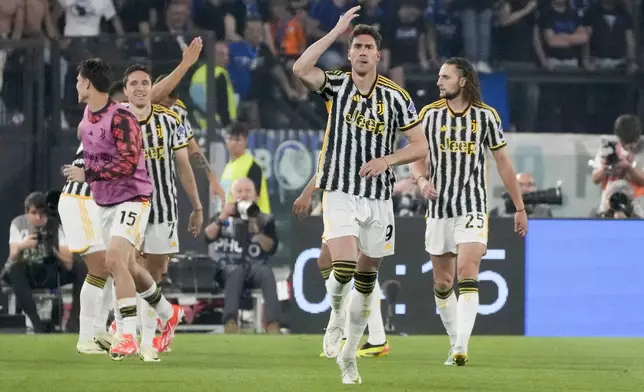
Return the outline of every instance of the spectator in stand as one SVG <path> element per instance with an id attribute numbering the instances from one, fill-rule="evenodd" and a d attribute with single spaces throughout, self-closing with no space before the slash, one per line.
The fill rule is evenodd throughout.
<path id="1" fill-rule="evenodd" d="M 435 64 L 440 64 L 449 58 L 458 56 L 461 51 L 462 45 L 462 40 L 460 36 L 460 20 L 455 11 L 455 0 L 428 0 L 424 16 L 428 30 L 428 49 L 430 57 Z"/>
<path id="2" fill-rule="evenodd" d="M 401 0 L 397 13 L 394 18 L 388 23 L 383 32 L 383 69 L 389 69 L 389 74 L 392 80 L 400 86 L 405 88 L 405 75 L 403 66 L 419 64 L 422 70 L 429 70 L 431 64 L 427 52 L 427 34 L 424 22 L 421 17 L 421 10 L 419 0 Z"/>
<path id="3" fill-rule="evenodd" d="M 309 31 L 310 38 L 314 41 L 325 35 L 334 28 L 340 17 L 344 13 L 352 7 L 354 3 L 352 0 L 316 0 L 310 4 L 309 14 L 314 21 L 313 26 Z M 319 59 L 318 63 L 321 69 L 331 70 L 341 68 L 347 64 L 348 40 L 348 34 L 346 34 L 333 43 L 330 47 Z"/>
<path id="4" fill-rule="evenodd" d="M 225 35 L 227 40 L 232 41 L 241 41 L 245 35 L 247 22 L 250 20 L 260 20 L 262 23 L 263 33 L 266 38 L 265 42 L 273 54 L 278 54 L 277 47 L 272 39 L 272 35 L 270 31 L 269 14 L 269 6 L 267 0 L 230 0 L 224 7 L 225 14 Z"/>
<path id="5" fill-rule="evenodd" d="M 534 27 L 537 23 L 537 10 L 538 4 L 537 0 L 503 0 L 498 7 L 498 23 L 500 27 L 499 36 L 499 48 L 500 60 L 504 62 L 521 63 L 535 63 L 535 52 L 529 43 L 532 38 Z"/>
<path id="6" fill-rule="evenodd" d="M 154 72 L 160 74 L 168 74 L 172 72 L 175 66 L 177 60 L 182 59 L 183 49 L 196 37 L 197 33 L 192 22 L 191 17 L 190 8 L 188 4 L 177 2 L 173 2 L 168 5 L 163 19 L 163 23 L 158 23 L 156 31 L 172 34 L 172 37 L 154 37 L 152 40 L 152 53 L 151 57 L 155 64 Z"/>
<path id="7" fill-rule="evenodd" d="M 274 41 L 278 47 L 278 53 L 287 69 L 291 70 L 294 63 L 306 49 L 307 39 L 305 31 L 302 22 L 303 16 L 295 14 L 288 9 L 288 0 L 275 0 L 271 5 L 271 30 Z M 309 91 L 292 72 L 286 72 L 290 84 L 296 91 L 296 99 L 301 100 L 308 99 Z"/>
<path id="8" fill-rule="evenodd" d="M 632 18 L 628 10 L 617 0 L 600 0 L 598 4 L 594 4 L 587 9 L 584 15 L 584 24 L 590 37 L 589 41 L 582 49 L 582 64 L 587 71 L 606 70 L 620 71 L 632 74 L 638 70 L 636 55 L 636 42 Z M 629 110 L 631 99 L 629 92 L 631 86 L 623 85 L 593 85 L 588 87 L 588 99 L 595 104 L 590 106 L 596 109 L 590 113 L 598 133 L 610 133 L 612 120 L 625 111 Z M 614 94 L 619 90 L 621 94 Z"/>
<path id="9" fill-rule="evenodd" d="M 498 56 L 505 69 L 517 68 L 524 69 L 527 64 L 536 64 L 535 52 L 530 44 L 537 24 L 537 14 L 538 4 L 537 0 L 503 0 L 497 8 L 497 18 L 499 26 Z M 513 121 L 513 126 L 520 131 L 529 132 L 534 129 L 535 115 L 538 108 L 539 92 L 539 85 L 533 81 L 524 83 L 509 83 L 508 88 L 509 101 L 517 103 L 510 106 L 510 117 Z"/>
<path id="10" fill-rule="evenodd" d="M 600 0 L 598 4 L 594 4 L 585 11 L 583 23 L 590 37 L 589 41 L 583 46 L 583 56 L 582 60 L 584 68 L 588 70 L 625 68 L 628 73 L 634 73 L 638 68 L 636 57 L 636 42 L 632 18 L 628 10 L 617 0 Z"/>
<path id="11" fill-rule="evenodd" d="M 215 97 L 216 111 L 215 116 L 218 128 L 226 128 L 237 119 L 237 100 L 231 80 L 227 70 L 229 63 L 229 48 L 224 42 L 220 41 L 215 44 Z M 191 98 L 197 109 L 194 115 L 201 129 L 208 129 L 207 124 L 205 119 L 207 111 L 207 70 L 207 64 L 202 64 L 194 73 L 191 80 L 190 93 Z"/>
<path id="12" fill-rule="evenodd" d="M 382 0 L 359 0 L 360 5 L 362 7 L 359 12 L 359 16 L 354 20 L 355 24 L 364 24 L 369 25 L 373 27 L 382 34 L 383 29 L 386 20 L 383 8 L 382 9 L 381 4 Z"/>
<path id="13" fill-rule="evenodd" d="M 22 36 L 24 24 L 24 15 L 25 13 L 23 0 L 2 0 L 0 3 L 0 40 L 5 40 L 10 39 L 15 40 L 19 40 Z M 0 50 L 0 86 L 2 88 L 4 68 L 10 50 Z"/>
<path id="14" fill-rule="evenodd" d="M 578 70 L 582 46 L 588 41 L 588 31 L 583 27 L 581 19 L 577 12 L 569 8 L 567 0 L 551 0 L 550 6 L 540 15 L 538 24 L 539 28 L 534 41 L 536 54 L 542 66 L 548 70 Z M 584 88 L 576 85 L 547 85 L 542 87 L 540 94 L 539 115 L 540 120 L 539 124 L 542 128 L 536 131 L 560 133 L 564 132 L 577 133 L 588 132 L 592 127 L 585 122 L 587 118 L 585 109 L 586 95 Z"/>
<path id="15" fill-rule="evenodd" d="M 82 116 L 82 109 L 78 106 L 75 82 L 77 75 L 76 65 L 86 59 L 92 57 L 110 58 L 112 60 L 126 57 L 117 50 L 124 45 L 124 32 L 122 24 L 117 14 L 112 0 L 59 0 L 64 16 L 64 35 L 67 39 L 63 44 L 63 48 L 66 48 L 64 55 L 66 63 L 61 64 L 61 71 L 66 75 L 64 88 L 65 104 L 65 112 L 68 116 L 67 123 L 73 124 L 78 122 Z M 113 38 L 100 40 L 102 18 L 111 23 L 116 33 L 120 38 L 116 42 Z"/>
<path id="16" fill-rule="evenodd" d="M 202 8 L 196 13 L 195 20 L 196 25 L 201 29 L 214 32 L 216 40 L 223 40 L 226 38 L 225 31 L 225 18 L 227 13 L 222 0 L 205 0 Z"/>
<path id="17" fill-rule="evenodd" d="M 492 24 L 494 0 L 458 0 L 457 6 L 460 11 L 465 56 L 473 63 L 477 71 L 483 73 L 488 73 L 492 71 L 489 63 L 491 50 L 492 36 Z"/>
<path id="18" fill-rule="evenodd" d="M 53 41 L 58 41 L 61 35 L 55 23 L 51 13 L 48 0 L 27 0 L 25 3 L 25 21 L 23 35 L 25 38 L 30 37 L 47 37 Z"/>
<path id="19" fill-rule="evenodd" d="M 588 42 L 588 31 L 582 26 L 582 21 L 578 14 L 568 6 L 567 0 L 551 0 L 551 6 L 546 9 L 539 19 L 540 37 L 543 41 L 543 54 L 537 48 L 537 54 L 542 65 L 548 70 L 578 68 L 581 48 Z"/>
<path id="20" fill-rule="evenodd" d="M 138 33 L 143 37 L 128 37 L 128 57 L 138 56 L 143 57 L 147 55 L 147 52 L 150 48 L 150 43 L 148 39 L 151 31 L 150 20 L 155 5 L 153 0 L 113 0 L 117 14 L 121 20 L 123 29 L 125 33 L 132 34 Z M 113 25 L 107 24 L 102 28 L 106 33 L 114 35 L 118 33 Z"/>

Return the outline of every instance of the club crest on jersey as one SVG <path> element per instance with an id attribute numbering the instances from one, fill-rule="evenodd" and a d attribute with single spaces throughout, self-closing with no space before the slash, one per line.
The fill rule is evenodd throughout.
<path id="1" fill-rule="evenodd" d="M 413 114 L 417 114 L 415 113 L 417 112 L 414 104 L 413 101 L 410 101 L 408 108 L 408 111 Z"/>
<path id="2" fill-rule="evenodd" d="M 384 103 L 383 105 L 382 101 L 378 101 L 377 104 L 377 114 L 379 115 L 383 115 L 384 113 Z"/>
<path id="3" fill-rule="evenodd" d="M 451 126 L 450 129 L 454 132 L 460 132 L 466 129 L 467 128 L 463 125 L 460 125 L 456 126 Z M 478 130 L 478 126 L 477 121 L 472 121 L 470 131 L 475 134 Z M 445 124 L 440 127 L 441 132 L 445 132 L 449 129 L 448 128 Z"/>
<path id="4" fill-rule="evenodd" d="M 384 134 L 385 128 L 386 125 L 384 121 L 380 121 L 377 119 L 367 119 L 357 108 L 351 113 L 349 112 L 345 114 L 344 119 L 347 123 L 355 126 L 366 131 L 371 132 L 375 135 L 380 135 Z"/>

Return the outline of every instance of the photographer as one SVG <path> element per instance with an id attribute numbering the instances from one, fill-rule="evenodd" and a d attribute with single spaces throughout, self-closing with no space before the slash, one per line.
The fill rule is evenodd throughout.
<path id="1" fill-rule="evenodd" d="M 641 137 L 642 127 L 639 118 L 633 115 L 621 115 L 615 122 L 615 133 L 618 139 L 603 138 L 593 163 L 592 181 L 596 184 L 601 184 L 602 190 L 602 200 L 608 200 L 606 193 L 609 184 L 618 180 L 626 180 L 633 188 L 633 200 L 644 195 L 644 142 Z M 607 204 L 602 202 L 598 211 L 601 215 L 606 212 Z"/>
<path id="2" fill-rule="evenodd" d="M 610 219 L 634 219 L 641 218 L 643 215 L 641 203 L 633 203 L 634 190 L 631 184 L 622 179 L 611 182 L 606 188 L 603 194 L 598 213 L 595 217 Z"/>
<path id="3" fill-rule="evenodd" d="M 239 305 L 245 288 L 260 286 L 265 303 L 265 319 L 268 333 L 279 333 L 280 328 L 279 321 L 280 305 L 278 300 L 276 282 L 272 269 L 266 262 L 275 253 L 278 243 L 274 218 L 259 211 L 254 183 L 249 178 L 242 178 L 234 181 L 231 188 L 232 199 L 237 202 L 226 204 L 221 213 L 205 229 L 206 241 L 214 246 L 217 259 L 225 260 L 225 299 L 223 319 L 226 333 L 235 333 L 239 330 L 237 324 Z"/>
<path id="4" fill-rule="evenodd" d="M 10 228 L 10 254 L 3 271 L 4 278 L 11 286 L 16 296 L 18 305 L 30 319 L 35 333 L 45 332 L 45 328 L 41 322 L 32 293 L 32 289 L 52 289 L 66 284 L 73 283 L 73 302 L 66 331 L 78 331 L 80 290 L 86 275 L 86 271 L 82 262 L 75 261 L 65 242 L 65 239 L 59 224 L 52 213 L 55 209 L 48 208 L 45 194 L 41 192 L 33 192 L 25 200 L 25 214 L 17 217 L 12 221 Z"/>
<path id="5" fill-rule="evenodd" d="M 526 213 L 529 217 L 536 218 L 553 218 L 553 213 L 550 206 L 541 202 L 533 204 L 526 195 L 530 195 L 540 191 L 538 191 L 535 178 L 532 174 L 525 172 L 517 173 L 517 180 L 520 186 L 522 194 L 524 198 Z M 500 207 L 493 208 L 490 212 L 490 216 L 507 216 L 505 217 L 513 216 L 515 212 L 513 207 L 513 203 L 508 203 L 509 199 L 504 194 L 504 199 L 506 199 L 506 210 L 502 211 Z M 512 209 L 508 209 L 508 204 L 511 204 Z M 554 203 L 554 200 L 546 200 Z"/>

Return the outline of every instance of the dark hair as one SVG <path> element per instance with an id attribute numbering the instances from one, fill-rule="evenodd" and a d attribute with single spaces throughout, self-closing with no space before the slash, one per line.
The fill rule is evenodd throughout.
<path id="1" fill-rule="evenodd" d="M 460 72 L 462 77 L 466 79 L 466 83 L 463 89 L 463 96 L 466 101 L 470 103 L 477 103 L 481 102 L 481 91 L 479 78 L 471 63 L 467 59 L 459 57 L 455 57 L 447 60 L 445 64 L 453 65 L 457 67 Z"/>
<path id="2" fill-rule="evenodd" d="M 91 59 L 83 60 L 77 68 L 77 70 L 81 77 L 87 79 L 98 92 L 107 93 L 109 89 L 111 81 L 111 68 L 106 62 L 99 58 L 93 58 Z"/>
<path id="3" fill-rule="evenodd" d="M 241 137 L 248 138 L 249 130 L 249 129 L 248 125 L 242 122 L 234 122 L 230 127 L 227 133 L 228 136 Z"/>
<path id="4" fill-rule="evenodd" d="M 46 197 L 44 193 L 36 191 L 28 195 L 24 202 L 25 210 L 28 211 L 32 207 L 33 207 L 40 211 L 46 209 Z"/>
<path id="5" fill-rule="evenodd" d="M 155 79 L 154 83 L 155 85 L 164 79 L 169 75 L 167 74 L 161 74 Z M 178 94 L 176 93 L 176 89 L 172 91 L 171 91 L 168 97 L 173 98 L 178 98 Z"/>
<path id="6" fill-rule="evenodd" d="M 119 93 L 123 93 L 124 87 L 124 85 L 122 81 L 115 81 L 111 86 L 109 90 L 109 97 L 112 98 L 113 98 L 113 96 Z"/>
<path id="7" fill-rule="evenodd" d="M 378 31 L 373 27 L 369 25 L 363 24 L 357 24 L 354 28 L 350 36 L 350 42 L 353 43 L 353 41 L 357 36 L 364 35 L 369 35 L 375 40 L 377 49 L 380 50 L 381 45 L 382 41 L 382 37 Z"/>
<path id="8" fill-rule="evenodd" d="M 150 70 L 147 66 L 140 64 L 134 64 L 126 69 L 124 76 L 122 81 L 124 86 L 126 87 L 129 76 L 130 75 L 135 72 L 141 71 L 147 73 L 151 80 L 151 74 Z"/>
<path id="9" fill-rule="evenodd" d="M 630 114 L 625 114 L 618 117 L 615 122 L 614 126 L 614 130 L 619 139 L 622 144 L 628 144 L 637 142 L 640 139 L 642 131 L 642 125 L 640 120 L 637 116 Z"/>

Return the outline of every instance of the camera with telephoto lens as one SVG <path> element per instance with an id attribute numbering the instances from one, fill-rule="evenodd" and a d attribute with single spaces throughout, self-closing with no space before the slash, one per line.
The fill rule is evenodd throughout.
<path id="1" fill-rule="evenodd" d="M 260 215 L 260 210 L 256 203 L 249 201 L 239 200 L 236 204 L 237 210 L 239 217 L 243 220 L 247 220 L 250 218 L 255 218 Z"/>
<path id="2" fill-rule="evenodd" d="M 628 217 L 633 217 L 633 207 L 632 200 L 630 196 L 623 192 L 618 191 L 612 194 L 609 199 L 609 204 L 611 215 L 613 215 L 617 212 L 621 212 Z"/>
<path id="3" fill-rule="evenodd" d="M 613 140 L 603 139 L 602 142 L 603 157 L 604 157 L 606 161 L 606 165 L 611 166 L 616 165 L 620 160 L 619 156 L 617 152 L 617 142 Z"/>
<path id="4" fill-rule="evenodd" d="M 557 186 L 543 190 L 539 190 L 521 194 L 529 216 L 529 212 L 535 205 L 541 204 L 550 205 L 562 205 L 563 203 L 561 188 L 562 181 L 558 181 Z M 515 206 L 509 194 L 505 192 L 502 196 L 505 201 L 505 209 L 508 214 L 512 214 L 516 212 Z"/>

